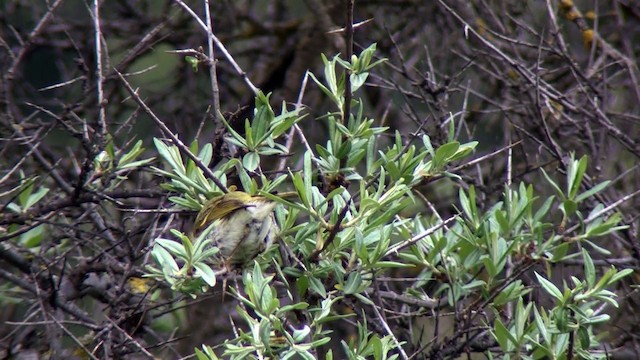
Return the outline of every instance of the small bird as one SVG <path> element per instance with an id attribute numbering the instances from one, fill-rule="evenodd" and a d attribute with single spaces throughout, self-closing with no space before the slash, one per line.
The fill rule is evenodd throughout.
<path id="1" fill-rule="evenodd" d="M 263 196 L 253 196 L 241 191 L 232 191 L 223 195 L 212 198 L 205 203 L 196 218 L 194 226 L 194 231 L 196 235 L 201 232 L 213 223 L 215 223 L 209 235 L 213 246 L 219 247 L 218 260 L 228 266 L 241 266 L 250 261 L 270 247 L 276 235 L 277 227 L 273 214 L 277 203 Z"/>

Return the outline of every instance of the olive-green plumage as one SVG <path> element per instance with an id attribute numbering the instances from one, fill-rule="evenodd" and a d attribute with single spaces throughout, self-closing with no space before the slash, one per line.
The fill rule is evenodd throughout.
<path id="1" fill-rule="evenodd" d="M 209 236 L 214 246 L 219 247 L 218 260 L 226 265 L 242 265 L 250 261 L 261 253 L 267 250 L 274 240 L 277 226 L 273 217 L 273 213 L 276 203 L 262 196 L 252 196 L 242 191 L 233 191 L 226 194 L 212 198 L 206 202 L 196 218 L 194 226 L 195 234 L 199 233 L 215 222 L 214 227 Z"/>

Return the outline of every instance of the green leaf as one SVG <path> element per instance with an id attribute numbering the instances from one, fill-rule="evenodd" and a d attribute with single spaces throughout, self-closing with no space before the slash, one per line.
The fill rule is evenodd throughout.
<path id="1" fill-rule="evenodd" d="M 543 168 L 540 168 L 541 172 L 542 170 L 543 175 L 549 183 L 553 188 L 557 195 L 561 197 L 563 200 L 566 198 L 564 194 L 560 188 L 549 176 Z"/>
<path id="2" fill-rule="evenodd" d="M 307 279 L 309 279 L 309 285 L 311 289 L 319 295 L 324 298 L 328 297 L 327 296 L 326 290 L 322 282 L 317 278 L 313 276 L 311 276 Z"/>
<path id="3" fill-rule="evenodd" d="M 256 142 L 254 137 L 253 136 L 253 130 L 251 127 L 251 123 L 249 119 L 245 119 L 245 132 L 244 137 L 246 141 L 248 151 L 253 151 L 257 148 L 258 144 Z"/>
<path id="4" fill-rule="evenodd" d="M 569 199 L 565 199 L 567 200 L 564 200 L 561 207 L 566 217 L 567 216 L 568 217 L 576 213 L 577 207 L 577 203 L 574 201 Z"/>
<path id="5" fill-rule="evenodd" d="M 292 180 L 292 182 L 297 193 L 302 203 L 306 208 L 310 208 L 310 197 L 307 192 L 304 185 L 304 181 L 300 173 L 298 172 L 299 173 L 291 174 Z"/>
<path id="6" fill-rule="evenodd" d="M 452 156 L 457 152 L 460 147 L 460 142 L 454 141 L 445 144 L 441 146 L 436 150 L 434 160 L 435 165 L 436 163 L 436 168 L 439 168 L 447 164 Z"/>
<path id="7" fill-rule="evenodd" d="M 185 61 L 191 65 L 192 69 L 194 72 L 198 72 L 198 67 L 199 61 L 196 57 L 192 56 L 185 56 Z"/>
<path id="8" fill-rule="evenodd" d="M 33 249 L 39 246 L 44 238 L 45 234 L 46 227 L 44 225 L 40 225 L 28 231 L 20 236 L 20 242 L 25 248 L 29 249 Z"/>
<path id="9" fill-rule="evenodd" d="M 200 350 L 197 348 L 195 348 L 194 351 L 197 359 L 200 360 L 210 360 L 208 356 Z"/>
<path id="10" fill-rule="evenodd" d="M 593 287 L 595 283 L 595 276 L 596 278 L 595 268 L 594 264 L 588 252 L 583 248 L 582 251 L 583 258 L 584 260 L 585 278 L 589 287 Z"/>
<path id="11" fill-rule="evenodd" d="M 354 294 L 358 292 L 359 291 L 362 284 L 362 277 L 359 271 L 354 271 L 349 274 L 346 284 L 344 286 L 343 292 L 346 294 Z"/>
<path id="12" fill-rule="evenodd" d="M 534 215 L 534 220 L 537 221 L 541 221 L 544 216 L 548 213 L 555 198 L 555 196 L 549 196 L 545 201 L 542 206 L 538 209 Z"/>
<path id="13" fill-rule="evenodd" d="M 342 159 L 347 158 L 347 157 L 351 151 L 352 147 L 352 143 L 351 141 L 347 141 L 343 143 L 342 143 L 339 148 L 335 155 L 337 159 Z"/>
<path id="14" fill-rule="evenodd" d="M 448 138 L 447 142 L 451 142 L 455 140 L 455 120 L 453 115 L 450 111 L 449 116 L 449 121 Z"/>
<path id="15" fill-rule="evenodd" d="M 363 303 L 367 305 L 375 306 L 373 305 L 375 305 L 372 300 L 371 300 L 362 294 L 360 293 L 353 293 L 355 294 L 351 294 Z"/>
<path id="16" fill-rule="evenodd" d="M 580 202 L 592 196 L 597 193 L 598 193 L 608 186 L 611 182 L 610 180 L 606 180 L 606 181 L 600 183 L 596 185 L 590 189 L 576 196 L 575 200 L 576 202 Z"/>
<path id="17" fill-rule="evenodd" d="M 503 211 L 499 209 L 496 209 L 495 213 L 494 211 L 495 218 L 499 225 L 501 230 L 502 234 L 507 235 L 510 233 L 510 228 L 509 221 L 507 220 Z"/>
<path id="18" fill-rule="evenodd" d="M 44 187 L 40 187 L 35 193 L 31 194 L 23 204 L 22 206 L 22 210 L 25 211 L 38 202 L 49 192 L 49 189 Z"/>
<path id="19" fill-rule="evenodd" d="M 456 152 L 448 161 L 451 162 L 459 160 L 465 158 L 470 155 L 478 144 L 477 140 L 471 142 L 460 145 L 460 147 Z"/>
<path id="20" fill-rule="evenodd" d="M 200 275 L 205 282 L 211 287 L 214 287 L 216 284 L 216 280 L 215 273 L 211 268 L 210 266 L 202 262 L 198 262 L 193 264 L 193 265 L 197 270 L 198 275 Z"/>
<path id="21" fill-rule="evenodd" d="M 123 165 L 119 163 L 118 168 L 119 170 L 132 169 L 138 168 L 148 164 L 154 161 L 155 159 L 156 158 L 152 157 L 150 158 L 149 158 L 131 162 Z"/>
<path id="22" fill-rule="evenodd" d="M 560 332 L 567 332 L 569 331 L 568 324 L 569 320 L 568 318 L 567 309 L 563 307 L 558 307 L 554 309 L 554 311 L 556 326 Z"/>
<path id="23" fill-rule="evenodd" d="M 304 153 L 303 164 L 303 177 L 304 185 L 302 189 L 306 198 L 311 202 L 312 196 L 312 176 L 313 172 L 312 167 L 312 154 L 308 151 Z"/>
<path id="24" fill-rule="evenodd" d="M 240 147 L 245 148 L 249 148 L 247 140 L 241 135 L 236 131 L 233 128 L 224 118 L 225 117 L 221 117 L 221 119 L 227 130 L 231 135 L 233 140 L 235 140 L 233 143 Z M 232 140 L 229 138 L 225 138 L 226 141 Z"/>
<path id="25" fill-rule="evenodd" d="M 243 158 L 242 162 L 243 166 L 246 170 L 251 172 L 255 171 L 258 167 L 260 162 L 260 158 L 258 154 L 255 152 L 248 152 Z"/>
<path id="26" fill-rule="evenodd" d="M 621 216 L 618 212 L 610 216 L 604 223 L 598 224 L 596 220 L 587 226 L 586 233 L 585 237 L 594 237 L 606 235 L 615 231 L 627 228 L 629 226 L 616 226 L 621 220 Z"/>
<path id="27" fill-rule="evenodd" d="M 496 306 L 501 306 L 511 301 L 519 298 L 530 292 L 530 289 L 525 289 L 523 284 L 521 280 L 516 280 L 507 286 L 499 295 L 494 298 L 493 304 Z"/>
<path id="28" fill-rule="evenodd" d="M 21 188 L 22 187 L 18 196 L 18 201 L 22 206 L 21 206 L 23 211 L 27 211 L 24 205 L 28 203 L 32 192 L 35 179 L 27 179 L 21 184 Z"/>
<path id="29" fill-rule="evenodd" d="M 308 308 L 309 304 L 305 302 L 304 302 L 293 304 L 289 305 L 285 305 L 283 306 L 279 309 L 279 313 L 283 314 L 289 312 L 297 310 L 304 310 Z"/>
<path id="30" fill-rule="evenodd" d="M 545 343 L 549 343 L 550 341 L 550 335 L 548 330 L 548 326 L 545 322 L 545 317 L 544 317 L 538 312 L 537 308 L 534 307 L 534 318 L 536 326 L 540 334 L 543 338 Z"/>
<path id="31" fill-rule="evenodd" d="M 586 155 L 582 157 L 579 161 L 574 161 L 572 153 L 572 160 L 569 166 L 567 174 L 568 190 L 568 199 L 575 199 L 580 187 L 587 165 L 587 159 Z"/>
<path id="32" fill-rule="evenodd" d="M 269 103 L 269 94 L 265 96 L 262 92 L 258 92 L 255 102 L 256 112 L 251 126 L 252 128 L 254 138 L 257 146 L 263 143 L 268 135 L 267 131 L 275 118 L 275 115 Z"/>
<path id="33" fill-rule="evenodd" d="M 294 329 L 292 336 L 295 342 L 299 343 L 304 341 L 306 337 L 310 334 L 311 330 L 312 329 L 308 326 L 306 325 L 301 328 L 303 329 Z"/>
<path id="34" fill-rule="evenodd" d="M 182 161 L 179 151 L 175 147 L 171 147 L 167 146 L 164 142 L 156 138 L 153 139 L 155 145 L 158 152 L 161 156 L 170 166 L 176 173 L 181 174 L 185 174 L 186 170 Z"/>
<path id="35" fill-rule="evenodd" d="M 121 157 L 119 161 L 119 165 L 124 165 L 128 164 L 136 159 L 144 150 L 142 147 L 142 140 L 138 140 L 131 149 L 131 150 L 126 153 Z M 113 154 L 110 156 L 113 157 Z"/>
<path id="36" fill-rule="evenodd" d="M 277 138 L 293 127 L 292 126 L 296 123 L 303 119 L 308 114 L 299 115 L 300 109 L 296 109 L 296 110 L 284 113 L 276 118 L 273 122 L 277 124 L 272 128 L 272 137 Z"/>
<path id="37" fill-rule="evenodd" d="M 177 205 L 189 210 L 199 211 L 201 209 L 202 205 L 198 202 L 192 199 L 188 199 L 174 196 L 172 196 L 167 199 Z"/>
<path id="38" fill-rule="evenodd" d="M 320 88 L 333 102 L 337 104 L 340 103 L 340 102 L 337 96 L 328 88 L 318 80 L 314 74 L 308 71 L 307 72 L 312 79 Z"/>
<path id="39" fill-rule="evenodd" d="M 169 268 L 174 272 L 178 272 L 179 268 L 172 255 L 164 248 L 158 244 L 153 246 L 152 255 L 158 264 L 164 269 Z"/>
<path id="40" fill-rule="evenodd" d="M 479 218 L 480 218 L 477 207 L 476 200 L 475 188 L 472 184 L 468 189 L 469 194 L 467 195 L 461 187 L 459 190 L 459 200 L 462 207 L 464 213 L 469 220 L 473 223 L 474 228 L 479 226 Z"/>
<path id="41" fill-rule="evenodd" d="M 22 213 L 22 208 L 17 204 L 12 202 L 12 203 L 7 204 L 6 208 L 11 211 L 18 214 L 21 213 Z"/>
<path id="42" fill-rule="evenodd" d="M 492 333 L 503 351 L 508 352 L 513 349 L 513 345 L 518 344 L 515 338 L 509 331 L 500 319 L 496 319 L 494 327 Z"/>
<path id="43" fill-rule="evenodd" d="M 175 229 L 171 229 L 170 231 L 177 237 L 181 240 L 183 247 L 186 253 L 186 259 L 190 259 L 189 260 L 193 259 L 193 250 L 194 248 L 192 243 L 188 236 L 185 235 Z"/>
<path id="44" fill-rule="evenodd" d="M 213 149 L 212 144 L 208 143 L 203 146 L 203 147 L 198 155 L 198 157 L 205 166 L 209 166 L 211 162 L 213 154 Z"/>
<path id="45" fill-rule="evenodd" d="M 352 88 L 352 93 L 357 91 L 366 81 L 368 77 L 369 73 L 367 72 L 357 73 L 352 73 L 350 77 Z"/>
<path id="46" fill-rule="evenodd" d="M 157 238 L 155 240 L 156 244 L 157 244 L 169 251 L 170 253 L 186 258 L 186 252 L 183 246 L 179 243 L 175 241 L 167 239 Z"/>
<path id="47" fill-rule="evenodd" d="M 591 338 L 588 329 L 585 327 L 580 327 L 577 332 L 578 334 L 578 338 L 580 342 L 581 347 L 584 349 L 589 349 L 591 341 Z"/>
<path id="48" fill-rule="evenodd" d="M 632 269 L 626 268 L 628 269 L 624 269 L 618 272 L 612 276 L 609 282 L 611 284 L 618 281 L 624 277 L 625 277 L 633 273 L 635 271 Z"/>
<path id="49" fill-rule="evenodd" d="M 332 61 L 328 61 L 322 53 L 321 55 L 326 68 L 324 70 L 325 80 L 332 94 L 339 96 L 342 96 L 342 94 L 338 94 L 338 88 L 336 75 L 335 68 L 335 59 L 337 56 Z"/>
<path id="50" fill-rule="evenodd" d="M 542 288 L 549 294 L 555 298 L 560 302 L 563 300 L 563 296 L 561 291 L 552 283 L 548 280 L 541 276 L 536 272 L 534 272 Z"/>

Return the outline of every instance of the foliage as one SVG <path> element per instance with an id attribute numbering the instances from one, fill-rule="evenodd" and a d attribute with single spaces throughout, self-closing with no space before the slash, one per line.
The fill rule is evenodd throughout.
<path id="1" fill-rule="evenodd" d="M 8 0 L 0 12 L 0 302 L 0 358 L 162 358 L 449 359 L 481 357 L 507 359 L 593 359 L 623 356 L 633 348 L 639 313 L 634 298 L 640 249 L 637 245 L 640 151 L 635 140 L 640 102 L 638 48 L 630 45 L 640 32 L 640 11 L 633 2 L 604 0 L 600 2 L 457 2 L 451 1 L 357 2 L 353 15 L 342 1 L 287 2 L 267 0 L 244 2 L 180 1 L 94 2 L 78 7 L 67 1 L 40 2 Z M 276 244 L 244 266 L 230 267 L 215 261 L 221 254 L 207 237 L 217 224 L 194 234 L 193 219 L 208 199 L 236 189 L 277 202 L 273 215 L 278 226 Z"/>
<path id="2" fill-rule="evenodd" d="M 258 263 L 243 272 L 242 288 L 232 290 L 240 303 L 237 310 L 247 327 L 237 329 L 237 336 L 224 342 L 224 356 L 234 359 L 270 357 L 314 359 L 319 348 L 331 340 L 330 323 L 356 315 L 341 315 L 337 305 L 348 301 L 363 312 L 356 342 L 343 344 L 347 358 L 391 359 L 400 356 L 402 344 L 392 332 L 378 338 L 366 324 L 374 321 L 385 322 L 384 318 L 367 313 L 369 308 L 379 306 L 374 285 L 378 278 L 406 268 L 421 269 L 414 286 L 404 291 L 409 300 L 438 299 L 437 306 L 457 309 L 472 324 L 480 324 L 489 329 L 506 358 L 559 358 L 571 351 L 584 358 L 598 358 L 590 350 L 599 343 L 592 327 L 610 318 L 597 310 L 605 304 L 617 306 L 614 293 L 606 289 L 633 271 L 629 268 L 619 272 L 612 266 L 599 280 L 589 253 L 584 248 L 576 253 L 574 245 L 588 246 L 594 251 L 611 254 L 594 242 L 597 238 L 626 227 L 619 225 L 620 215 L 606 216 L 598 205 L 586 219 L 577 209 L 580 204 L 605 188 L 607 181 L 578 194 L 587 166 L 586 156 L 569 162 L 566 192 L 542 170 L 548 182 L 557 193 L 538 202 L 532 186 L 521 183 L 516 189 L 506 186 L 502 200 L 482 211 L 477 207 L 475 187 L 459 191 L 460 213 L 448 220 L 403 213 L 407 206 L 416 202 L 412 191 L 426 180 L 443 176 L 453 179 L 461 179 L 455 173 L 444 170 L 473 153 L 478 142 L 460 143 L 452 138 L 435 149 L 427 135 L 415 143 L 405 143 L 398 132 L 389 148 L 379 150 L 375 140 L 388 129 L 373 126 L 374 120 L 365 118 L 363 102 L 353 100 L 357 113 L 342 124 L 340 110 L 344 87 L 335 83 L 336 63 L 348 70 L 359 68 L 336 58 L 325 62 L 327 87 L 314 78 L 335 103 L 338 111 L 318 118 L 328 123 L 329 138 L 325 146 L 316 145 L 317 153 L 305 151 L 301 170 L 289 172 L 288 181 L 280 178 L 279 184 L 289 183 L 298 195 L 299 201 L 290 202 L 261 189 L 261 193 L 285 205 L 276 212 L 283 244 L 294 258 Z M 210 271 L 206 256 L 190 255 L 197 252 L 186 235 L 173 231 L 183 244 L 158 238 L 152 254 L 164 271 L 155 270 L 155 278 L 164 278 L 173 288 L 195 296 L 216 282 L 206 279 Z M 573 287 L 561 292 L 553 283 L 536 273 L 537 283 L 557 302 L 548 310 L 526 297 L 533 291 L 516 276 L 536 264 L 548 265 L 581 256 L 585 265 L 585 281 L 572 276 Z M 189 180 L 177 149 L 156 140 L 156 145 L 172 170 L 184 178 L 181 183 L 206 183 L 200 171 Z M 282 125 L 272 117 L 263 118 L 271 109 L 260 93 L 256 99 L 256 120 L 264 130 Z M 327 178 L 341 174 L 353 185 L 353 193 L 342 185 L 329 192 L 313 179 L 320 174 Z M 233 131 L 227 140 L 251 153 L 251 129 L 258 127 L 247 120 L 245 137 Z M 204 187 L 176 187 L 171 188 L 191 200 L 205 197 L 206 193 L 193 195 L 193 191 Z M 281 305 L 274 283 L 276 279 L 283 284 L 288 305 Z M 299 313 L 307 320 L 289 328 L 284 325 Z M 284 149 L 272 140 L 261 153 L 268 156 L 271 148 Z M 206 347 L 197 353 L 200 358 L 215 358 Z M 274 266 L 275 275 L 265 276 L 261 268 Z M 553 225 L 554 211 L 562 212 L 561 223 Z M 246 165 L 244 160 L 242 169 L 250 171 L 260 168 L 260 164 Z M 492 314 L 492 319 L 476 319 L 480 311 Z M 455 336 L 473 331 L 466 327 L 459 327 Z M 566 227 L 574 222 L 575 233 L 569 237 Z M 203 249 L 204 237 L 199 236 L 195 248 Z M 184 206 L 188 201 L 174 198 L 173 203 Z M 248 187 L 255 186 L 241 170 Z M 179 258 L 185 264 L 181 269 L 175 263 Z M 449 134 L 455 134 L 453 117 Z M 232 169 L 223 162 L 219 168 Z M 512 308 L 512 314 L 505 312 L 504 307 Z M 369 54 L 373 46 L 362 52 Z"/>

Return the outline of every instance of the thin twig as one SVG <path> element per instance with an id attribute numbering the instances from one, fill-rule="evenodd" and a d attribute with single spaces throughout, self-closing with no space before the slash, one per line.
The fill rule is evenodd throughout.
<path id="1" fill-rule="evenodd" d="M 228 51 L 222 42 L 212 33 L 210 33 L 211 37 L 218 49 L 222 52 L 225 57 L 230 63 L 236 72 L 242 77 L 244 81 L 254 94 L 257 95 L 259 90 L 250 80 L 247 75 L 237 63 Z M 195 12 L 190 8 L 184 2 L 180 0 L 173 0 L 177 3 L 195 19 L 205 32 L 209 33 L 209 29 Z"/>
<path id="2" fill-rule="evenodd" d="M 398 340 L 378 309 L 378 307 L 374 304 L 372 308 L 376 314 L 380 322 L 387 333 L 391 338 L 400 354 L 403 359 L 408 360 L 409 358 Z"/>
<path id="3" fill-rule="evenodd" d="M 414 244 L 432 234 L 439 230 L 458 218 L 458 216 L 454 215 L 434 226 L 417 235 L 414 236 L 410 239 L 397 244 L 395 244 L 387 249 L 385 256 L 390 256 L 388 255 L 394 254 L 405 248 Z"/>
<path id="4" fill-rule="evenodd" d="M 303 135 L 303 131 L 295 123 L 294 126 L 291 128 L 286 136 L 286 141 L 285 146 L 287 150 L 287 154 L 290 154 L 294 143 L 294 139 L 296 131 Z M 297 100 L 295 105 L 295 109 L 298 110 L 302 107 L 302 102 L 306 88 L 309 76 L 308 70 L 303 77 L 300 89 Z M 286 163 L 286 157 L 281 157 L 278 164 L 276 168 L 277 171 L 281 171 L 284 170 Z M 313 157 L 313 153 L 305 137 L 301 135 L 301 140 L 307 149 Z"/>
<path id="5" fill-rule="evenodd" d="M 52 319 L 54 323 L 60 327 L 68 337 L 72 339 L 76 345 L 77 345 L 84 351 L 86 355 L 90 357 L 91 359 L 98 360 L 98 358 L 88 349 L 86 347 L 77 337 L 58 320 L 57 320 L 55 316 L 51 316 Z"/>
<path id="6" fill-rule="evenodd" d="M 213 28 L 210 10 L 209 0 L 205 0 L 205 14 L 207 29 L 207 34 L 209 65 L 210 78 L 212 93 L 212 102 L 214 118 L 214 128 L 218 128 L 221 124 L 222 113 L 221 110 L 219 94 L 219 88 L 217 78 L 216 59 L 215 59 L 213 39 Z"/>
<path id="7" fill-rule="evenodd" d="M 227 188 L 199 158 L 191 152 L 187 146 L 175 135 L 169 129 L 153 112 L 144 102 L 123 76 L 117 69 L 114 69 L 127 90 L 135 101 L 156 123 L 167 137 L 169 137 L 173 143 L 182 153 L 188 157 L 203 171 L 204 175 L 215 183 L 224 193 L 229 192 Z"/>
<path id="8" fill-rule="evenodd" d="M 604 214 L 612 210 L 617 207 L 624 202 L 625 202 L 640 194 L 640 188 L 632 193 L 626 195 L 621 198 L 613 203 L 605 207 L 599 211 L 595 213 L 590 215 L 582 224 L 577 224 L 565 230 L 564 234 L 568 234 L 574 231 L 581 226 L 586 225 L 590 223 L 599 218 Z"/>
<path id="9" fill-rule="evenodd" d="M 345 38 L 345 45 L 346 61 L 351 62 L 353 51 L 353 14 L 354 0 L 346 0 L 347 7 L 346 11 Z M 347 68 L 345 69 L 344 88 L 344 99 L 342 119 L 342 124 L 345 125 L 349 122 L 351 114 L 352 87 L 350 78 L 352 73 L 351 69 Z M 345 168 L 347 164 L 347 157 L 345 156 L 340 159 L 340 169 Z M 344 134 L 343 136 L 343 142 L 350 141 Z"/>
<path id="10" fill-rule="evenodd" d="M 102 46 L 102 34 L 100 24 L 100 14 L 99 12 L 100 0 L 94 0 L 93 19 L 94 22 L 95 38 L 96 70 L 97 94 L 98 105 L 99 111 L 97 132 L 98 136 L 98 145 L 101 151 L 104 147 L 108 130 L 106 120 L 106 114 L 103 84 Z"/>
<path id="11" fill-rule="evenodd" d="M 105 318 L 116 328 L 121 331 L 124 336 L 134 345 L 144 354 L 151 359 L 155 359 L 156 358 L 143 347 L 139 342 L 134 339 L 112 319 L 108 316 Z"/>

